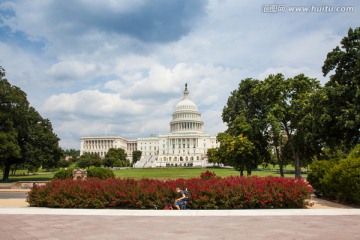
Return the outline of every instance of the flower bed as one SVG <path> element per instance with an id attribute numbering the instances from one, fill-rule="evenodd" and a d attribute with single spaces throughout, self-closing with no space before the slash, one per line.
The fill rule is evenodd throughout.
<path id="1" fill-rule="evenodd" d="M 191 200 L 188 204 L 189 208 L 194 209 L 230 209 L 283 208 L 304 208 L 310 204 L 308 200 L 312 191 L 312 187 L 303 181 L 288 178 L 272 177 L 229 177 L 223 178 L 205 175 L 205 177 L 200 178 L 169 180 L 165 181 L 150 179 L 143 179 L 139 180 L 129 179 L 114 179 L 114 178 L 103 180 L 95 178 L 90 178 L 84 181 L 67 179 L 63 180 L 54 180 L 43 186 L 36 186 L 30 191 L 27 199 L 31 206 L 42 207 L 65 208 L 115 208 L 138 209 L 154 209 L 154 205 L 162 208 L 166 202 L 172 202 L 176 196 L 175 189 L 178 185 L 181 189 L 187 187 L 191 195 Z"/>

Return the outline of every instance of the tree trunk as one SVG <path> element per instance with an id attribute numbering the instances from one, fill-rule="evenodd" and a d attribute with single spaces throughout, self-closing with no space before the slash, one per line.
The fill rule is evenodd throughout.
<path id="1" fill-rule="evenodd" d="M 295 178 L 300 180 L 301 176 L 300 161 L 298 152 L 296 150 L 293 142 L 291 141 L 293 140 L 288 128 L 287 124 L 284 124 L 284 125 L 288 140 L 287 140 L 290 144 L 293 157 L 295 170 Z"/>
<path id="2" fill-rule="evenodd" d="M 280 176 L 283 177 L 284 177 L 284 172 L 283 161 L 281 160 L 280 159 L 279 164 Z"/>
<path id="3" fill-rule="evenodd" d="M 10 169 L 11 165 L 10 163 L 6 163 L 3 171 L 3 176 L 2 181 L 7 181 L 9 178 Z"/>
<path id="4" fill-rule="evenodd" d="M 278 147 L 275 147 L 276 156 L 278 161 L 280 172 L 280 176 L 283 177 L 284 177 L 283 164 L 283 160 L 281 156 L 280 155 Z"/>
<path id="5" fill-rule="evenodd" d="M 240 176 L 243 177 L 244 175 L 243 170 L 240 170 Z"/>
<path id="6" fill-rule="evenodd" d="M 295 153 L 294 159 L 295 163 L 294 161 L 295 173 L 295 178 L 297 179 L 301 179 L 301 175 L 300 160 L 299 155 L 296 151 Z"/>

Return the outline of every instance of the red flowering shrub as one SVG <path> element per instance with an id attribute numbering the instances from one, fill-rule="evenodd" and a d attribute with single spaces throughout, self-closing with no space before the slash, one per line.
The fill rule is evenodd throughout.
<path id="1" fill-rule="evenodd" d="M 178 185 L 181 188 L 188 188 L 191 195 L 191 200 L 188 204 L 189 208 L 194 209 L 243 209 L 266 208 L 303 208 L 309 205 L 308 200 L 312 191 L 312 187 L 303 181 L 288 178 L 270 177 L 261 178 L 259 177 L 234 177 L 221 178 L 219 177 L 209 179 L 205 181 L 200 178 L 169 180 L 165 181 L 149 179 L 133 180 L 135 179 L 109 179 L 101 180 L 96 178 L 92 178 L 82 181 L 68 179 L 60 180 L 53 180 L 44 186 L 34 187 L 29 193 L 27 200 L 31 206 L 42 207 L 75 208 L 116 208 L 139 209 L 153 209 L 155 205 L 162 208 L 166 202 L 172 202 L 176 196 L 175 189 Z"/>
<path id="2" fill-rule="evenodd" d="M 213 179 L 217 176 L 216 175 L 215 173 L 208 170 L 200 174 L 200 179 L 205 180 Z"/>

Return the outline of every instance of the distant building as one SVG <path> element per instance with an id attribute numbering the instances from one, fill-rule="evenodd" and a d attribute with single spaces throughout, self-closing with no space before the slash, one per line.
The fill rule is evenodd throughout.
<path id="1" fill-rule="evenodd" d="M 151 167 L 189 166 L 200 167 L 206 166 L 207 162 L 207 149 L 220 146 L 216 141 L 216 137 L 212 137 L 208 134 L 204 133 L 203 128 L 204 124 L 197 106 L 189 97 L 189 93 L 186 83 L 183 98 L 177 105 L 170 121 L 170 133 L 166 135 L 152 135 L 146 138 L 139 138 L 135 140 L 130 140 L 117 136 L 85 137 L 81 137 L 80 155 L 86 152 L 97 153 L 103 158 L 110 148 L 123 148 L 131 158 L 133 150 L 140 150 L 142 153 L 141 159 L 135 165 L 136 168 Z"/>

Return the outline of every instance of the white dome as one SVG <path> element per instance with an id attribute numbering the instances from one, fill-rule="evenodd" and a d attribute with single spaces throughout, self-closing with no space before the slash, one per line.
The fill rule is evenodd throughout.
<path id="1" fill-rule="evenodd" d="M 176 105 L 176 109 L 175 112 L 187 110 L 196 111 L 198 111 L 198 107 L 197 106 L 193 101 L 188 98 L 185 98 Z"/>
<path id="2" fill-rule="evenodd" d="M 184 95 L 183 99 L 176 105 L 176 108 L 173 114 L 173 118 L 170 124 L 170 129 L 171 133 L 203 133 L 203 124 L 200 113 L 197 106 L 189 97 L 189 92 L 187 88 L 187 83 L 185 86 Z"/>

